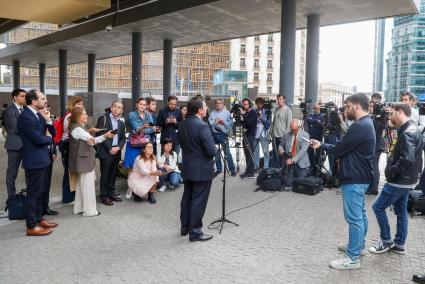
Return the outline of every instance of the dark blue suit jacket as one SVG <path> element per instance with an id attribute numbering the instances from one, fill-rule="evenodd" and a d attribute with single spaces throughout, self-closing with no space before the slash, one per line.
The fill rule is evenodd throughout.
<path id="1" fill-rule="evenodd" d="M 52 137 L 46 135 L 46 131 L 48 130 L 52 136 L 55 136 L 55 129 L 53 125 L 47 124 L 44 118 L 40 115 L 39 120 L 28 107 L 25 107 L 17 122 L 18 133 L 21 138 L 23 145 L 23 160 L 22 164 L 24 169 L 36 169 L 45 168 L 49 166 L 51 162 L 50 155 L 50 149 L 52 142 Z"/>
<path id="2" fill-rule="evenodd" d="M 214 157 L 217 151 L 217 149 L 214 144 L 211 131 L 208 125 L 199 118 L 197 116 L 191 115 L 180 124 L 178 134 L 183 157 L 182 175 L 185 180 L 192 181 L 207 181 L 212 180 L 214 173 Z"/>

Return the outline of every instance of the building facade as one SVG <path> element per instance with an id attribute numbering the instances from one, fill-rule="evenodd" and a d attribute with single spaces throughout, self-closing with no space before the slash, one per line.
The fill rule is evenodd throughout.
<path id="1" fill-rule="evenodd" d="M 372 87 L 373 92 L 383 92 L 383 86 L 384 64 L 384 56 L 385 34 L 385 19 L 380 19 L 375 21 L 375 37 L 374 64 L 373 85 L 373 89 Z"/>
<path id="2" fill-rule="evenodd" d="M 324 82 L 319 84 L 319 93 L 318 102 L 322 104 L 325 104 L 329 102 L 334 102 L 338 107 L 342 107 L 344 103 L 345 98 L 356 93 L 356 87 L 353 87 L 345 86 L 339 82 Z"/>
<path id="3" fill-rule="evenodd" d="M 408 91 L 418 96 L 425 95 L 425 0 L 420 0 L 420 14 L 398 17 L 394 17 L 394 26 L 392 32 L 392 49 L 389 55 L 388 61 L 388 73 L 387 84 L 386 101 L 391 102 L 398 101 L 400 93 L 404 91 Z"/>
<path id="4" fill-rule="evenodd" d="M 280 56 L 280 33 L 274 33 L 241 38 L 231 40 L 231 70 L 248 71 L 248 88 L 258 87 L 258 95 L 266 97 L 275 97 L 279 92 Z M 306 47 L 306 31 L 297 31 L 296 38 L 296 67 L 295 65 L 294 103 L 299 98 L 304 98 L 305 90 L 305 69 Z"/>

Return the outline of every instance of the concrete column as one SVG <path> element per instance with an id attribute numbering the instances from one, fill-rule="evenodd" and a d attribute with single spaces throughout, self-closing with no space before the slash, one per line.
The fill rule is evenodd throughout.
<path id="1" fill-rule="evenodd" d="M 39 87 L 41 92 L 46 95 L 45 75 L 46 71 L 46 65 L 43 63 L 39 63 Z"/>
<path id="2" fill-rule="evenodd" d="M 20 88 L 20 62 L 16 60 L 14 60 L 13 63 L 13 88 L 15 89 Z"/>
<path id="3" fill-rule="evenodd" d="M 171 95 L 171 86 L 172 74 L 173 52 L 173 44 L 172 40 L 166 39 L 164 40 L 163 61 L 163 102 L 167 101 L 169 95 Z"/>
<path id="4" fill-rule="evenodd" d="M 62 116 L 66 113 L 67 109 L 67 50 L 64 50 L 60 49 L 59 52 L 59 94 L 60 104 L 61 116 Z"/>
<path id="5" fill-rule="evenodd" d="M 281 17 L 281 43 L 280 66 L 280 93 L 286 97 L 286 104 L 292 108 L 294 101 L 295 58 L 296 36 L 296 0 L 282 0 Z"/>
<path id="6" fill-rule="evenodd" d="M 319 52 L 320 30 L 320 15 L 309 15 L 307 18 L 307 40 L 306 61 L 305 90 L 305 99 L 309 104 L 309 108 L 312 112 L 314 104 L 316 104 L 318 100 L 318 86 L 319 64 Z"/>
<path id="7" fill-rule="evenodd" d="M 135 105 L 137 100 L 140 96 L 141 88 L 141 60 L 142 52 L 141 48 L 142 44 L 141 33 L 139 32 L 133 32 L 132 35 L 132 98 L 133 106 Z"/>
<path id="8" fill-rule="evenodd" d="M 96 86 L 96 55 L 94 54 L 88 54 L 88 92 L 95 92 Z"/>

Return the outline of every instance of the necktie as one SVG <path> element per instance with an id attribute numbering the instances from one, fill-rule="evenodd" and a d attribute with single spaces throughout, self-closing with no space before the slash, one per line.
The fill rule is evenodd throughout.
<path id="1" fill-rule="evenodd" d="M 23 108 L 21 107 L 19 108 L 18 109 L 19 113 L 21 114 L 23 110 Z"/>
<path id="2" fill-rule="evenodd" d="M 296 150 L 297 144 L 297 139 L 296 135 L 294 135 L 294 139 L 291 152 L 292 157 L 296 157 L 295 156 L 297 152 L 297 148 Z"/>

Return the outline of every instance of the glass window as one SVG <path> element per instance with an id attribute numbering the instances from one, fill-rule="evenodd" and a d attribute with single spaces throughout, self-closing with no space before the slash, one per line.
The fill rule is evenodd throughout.
<path id="1" fill-rule="evenodd" d="M 255 59 L 254 62 L 254 68 L 259 68 L 259 59 Z"/>
<path id="2" fill-rule="evenodd" d="M 260 51 L 259 45 L 255 45 L 254 54 L 257 54 L 258 55 Z"/>
<path id="3" fill-rule="evenodd" d="M 259 81 L 259 73 L 255 72 L 254 75 L 254 81 Z"/>
<path id="4" fill-rule="evenodd" d="M 240 61 L 240 67 L 245 67 L 245 58 L 241 58 Z"/>
<path id="5" fill-rule="evenodd" d="M 267 87 L 267 94 L 271 94 L 272 92 L 272 87 Z"/>
<path id="6" fill-rule="evenodd" d="M 272 55 L 273 53 L 273 46 L 268 46 L 268 55 Z"/>
<path id="7" fill-rule="evenodd" d="M 273 74 L 269 73 L 267 75 L 267 81 L 270 82 L 272 81 L 272 75 Z"/>
<path id="8" fill-rule="evenodd" d="M 268 60 L 267 64 L 267 68 L 271 69 L 272 67 L 273 69 L 273 65 L 272 60 Z"/>
<path id="9" fill-rule="evenodd" d="M 246 52 L 246 45 L 245 44 L 241 44 L 240 49 L 240 53 L 245 54 Z"/>

